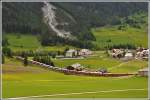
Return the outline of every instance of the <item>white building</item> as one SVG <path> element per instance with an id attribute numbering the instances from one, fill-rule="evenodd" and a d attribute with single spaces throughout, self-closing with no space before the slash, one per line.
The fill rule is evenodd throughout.
<path id="1" fill-rule="evenodd" d="M 70 70 L 74 70 L 79 71 L 83 70 L 83 66 L 80 65 L 82 64 L 76 63 L 74 64 L 70 65 L 72 66 L 67 66 L 67 69 Z"/>
<path id="2" fill-rule="evenodd" d="M 72 57 L 77 56 L 77 51 L 73 49 L 71 49 L 67 51 L 66 52 L 65 56 L 68 57 Z"/>
<path id="3" fill-rule="evenodd" d="M 125 54 L 125 58 L 128 59 L 132 59 L 133 58 L 133 54 L 130 52 L 129 52 Z"/>
<path id="4" fill-rule="evenodd" d="M 139 70 L 138 73 L 140 76 L 148 76 L 148 68 L 146 68 Z"/>
<path id="5" fill-rule="evenodd" d="M 149 49 L 143 49 L 145 50 L 138 51 L 136 54 L 135 58 L 138 59 L 147 59 L 148 60 L 149 53 Z"/>
<path id="6" fill-rule="evenodd" d="M 92 53 L 92 51 L 88 49 L 82 49 L 79 51 L 79 55 L 82 55 L 80 56 L 85 55 L 91 55 Z"/>
<path id="7" fill-rule="evenodd" d="M 112 49 L 112 51 L 111 56 L 115 58 L 118 58 L 123 57 L 124 51 L 123 49 Z"/>
<path id="8" fill-rule="evenodd" d="M 81 67 L 81 64 L 77 63 L 70 65 L 75 68 L 77 68 Z"/>

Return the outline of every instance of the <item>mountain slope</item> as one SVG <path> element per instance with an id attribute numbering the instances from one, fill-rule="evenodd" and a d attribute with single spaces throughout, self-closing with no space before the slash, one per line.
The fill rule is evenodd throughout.
<path id="1" fill-rule="evenodd" d="M 15 3 L 7 2 L 8 3 L 3 3 L 3 24 L 3 33 L 10 33 L 31 34 L 39 34 L 41 38 L 40 39 L 42 45 L 50 45 L 65 44 L 74 45 L 80 47 L 93 47 L 90 41 L 96 40 L 95 39 L 95 38 L 91 31 L 91 28 L 95 27 L 99 27 L 109 25 L 116 25 L 121 24 L 121 23 L 120 19 L 131 15 L 136 12 L 141 11 L 145 13 L 147 13 L 147 3 L 114 3 L 116 2 L 108 3 L 101 3 L 103 2 L 95 3 L 68 3 L 70 2 L 64 3 L 47 3 L 45 4 L 41 2 L 42 3 L 27 3 L 29 2 L 23 3 L 19 2 L 21 3 L 13 2 Z M 49 8 L 45 5 L 50 5 L 54 7 L 47 9 Z M 50 20 L 53 20 L 51 24 Z M 72 38 L 67 38 L 67 37 L 71 37 Z M 46 16 L 49 15 L 49 17 Z"/>

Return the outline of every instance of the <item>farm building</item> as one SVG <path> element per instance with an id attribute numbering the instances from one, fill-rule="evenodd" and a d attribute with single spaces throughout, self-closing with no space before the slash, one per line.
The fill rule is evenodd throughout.
<path id="1" fill-rule="evenodd" d="M 79 51 L 79 55 L 82 55 L 80 56 L 85 55 L 91 55 L 92 53 L 92 51 L 88 49 L 82 49 Z"/>
<path id="2" fill-rule="evenodd" d="M 65 56 L 68 57 L 73 57 L 77 56 L 77 50 L 71 49 L 67 51 L 66 52 Z"/>
<path id="3" fill-rule="evenodd" d="M 92 51 L 88 49 L 74 50 L 76 49 L 71 49 L 67 51 L 66 52 L 66 57 L 72 57 L 70 58 L 80 56 L 91 55 L 92 53 Z"/>
<path id="4" fill-rule="evenodd" d="M 144 59 L 148 60 L 149 53 L 149 49 L 144 49 L 142 50 L 137 52 L 135 58 L 138 59 Z"/>
<path id="5" fill-rule="evenodd" d="M 80 65 L 82 64 L 76 63 L 74 64 L 73 64 L 69 66 L 65 67 L 69 70 L 74 70 L 81 71 L 83 68 L 84 67 Z"/>
<path id="6" fill-rule="evenodd" d="M 112 49 L 112 51 L 111 56 L 115 58 L 120 58 L 124 56 L 124 51 L 121 49 Z"/>
<path id="7" fill-rule="evenodd" d="M 129 60 L 133 58 L 133 56 L 132 52 L 127 52 L 124 57 L 126 57 L 124 58 Z"/>
<path id="8" fill-rule="evenodd" d="M 140 52 L 144 50 L 146 48 L 140 47 L 139 47 L 135 50 L 138 52 Z"/>
<path id="9" fill-rule="evenodd" d="M 106 68 L 101 68 L 97 70 L 97 72 L 106 73 L 108 72 Z"/>
<path id="10" fill-rule="evenodd" d="M 138 73 L 140 76 L 148 76 L 148 68 L 146 68 L 139 70 Z"/>

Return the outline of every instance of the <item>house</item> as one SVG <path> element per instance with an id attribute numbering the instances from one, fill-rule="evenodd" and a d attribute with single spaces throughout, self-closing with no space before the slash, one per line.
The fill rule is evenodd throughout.
<path id="1" fill-rule="evenodd" d="M 108 72 L 106 68 L 101 68 L 97 70 L 97 72 L 106 73 Z"/>
<path id="2" fill-rule="evenodd" d="M 77 50 L 71 49 L 67 51 L 66 52 L 65 56 L 68 57 L 73 57 L 77 56 Z"/>
<path id="3" fill-rule="evenodd" d="M 66 52 L 65 56 L 68 57 L 72 58 L 75 57 L 80 56 L 91 55 L 92 53 L 92 51 L 88 49 L 74 50 L 76 49 L 71 49 L 67 51 Z"/>
<path id="4" fill-rule="evenodd" d="M 142 54 L 143 58 L 147 58 L 148 60 L 149 53 L 149 49 L 146 49 L 142 51 Z"/>
<path id="5" fill-rule="evenodd" d="M 134 58 L 133 57 L 133 56 L 132 52 L 127 52 L 124 57 L 129 60 L 130 59 Z"/>
<path id="6" fill-rule="evenodd" d="M 115 58 L 120 58 L 124 56 L 124 51 L 121 49 L 112 49 L 112 51 L 111 56 Z"/>
<path id="7" fill-rule="evenodd" d="M 144 50 L 144 48 L 143 47 L 139 47 L 135 50 L 138 52 L 140 52 Z"/>
<path id="8" fill-rule="evenodd" d="M 69 66 L 65 67 L 69 70 L 72 70 L 81 71 L 83 68 L 84 67 L 80 65 L 82 64 L 76 63 L 74 64 L 73 64 Z"/>
<path id="9" fill-rule="evenodd" d="M 141 69 L 138 71 L 138 75 L 143 76 L 148 76 L 148 68 L 143 68 L 145 69 Z"/>
<path id="10" fill-rule="evenodd" d="M 144 49 L 142 50 L 137 52 L 135 58 L 138 59 L 144 59 L 148 60 L 149 53 L 149 49 Z"/>
<path id="11" fill-rule="evenodd" d="M 92 51 L 88 49 L 81 49 L 79 52 L 80 57 L 81 56 L 86 55 L 91 55 L 92 53 Z"/>

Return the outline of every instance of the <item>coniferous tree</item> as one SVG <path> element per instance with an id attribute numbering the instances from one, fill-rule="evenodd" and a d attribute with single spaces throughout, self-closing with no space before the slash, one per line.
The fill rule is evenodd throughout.
<path id="1" fill-rule="evenodd" d="M 4 47 L 3 46 L 2 51 L 7 57 L 12 57 L 12 50 L 11 49 L 7 47 Z"/>
<path id="2" fill-rule="evenodd" d="M 26 54 L 24 57 L 24 66 L 27 66 L 28 64 L 28 56 Z"/>
<path id="3" fill-rule="evenodd" d="M 6 63 L 5 62 L 5 57 L 3 53 L 2 55 L 2 64 Z"/>
<path id="4" fill-rule="evenodd" d="M 53 62 L 51 62 L 51 66 L 55 67 L 53 66 L 55 66 Z"/>

